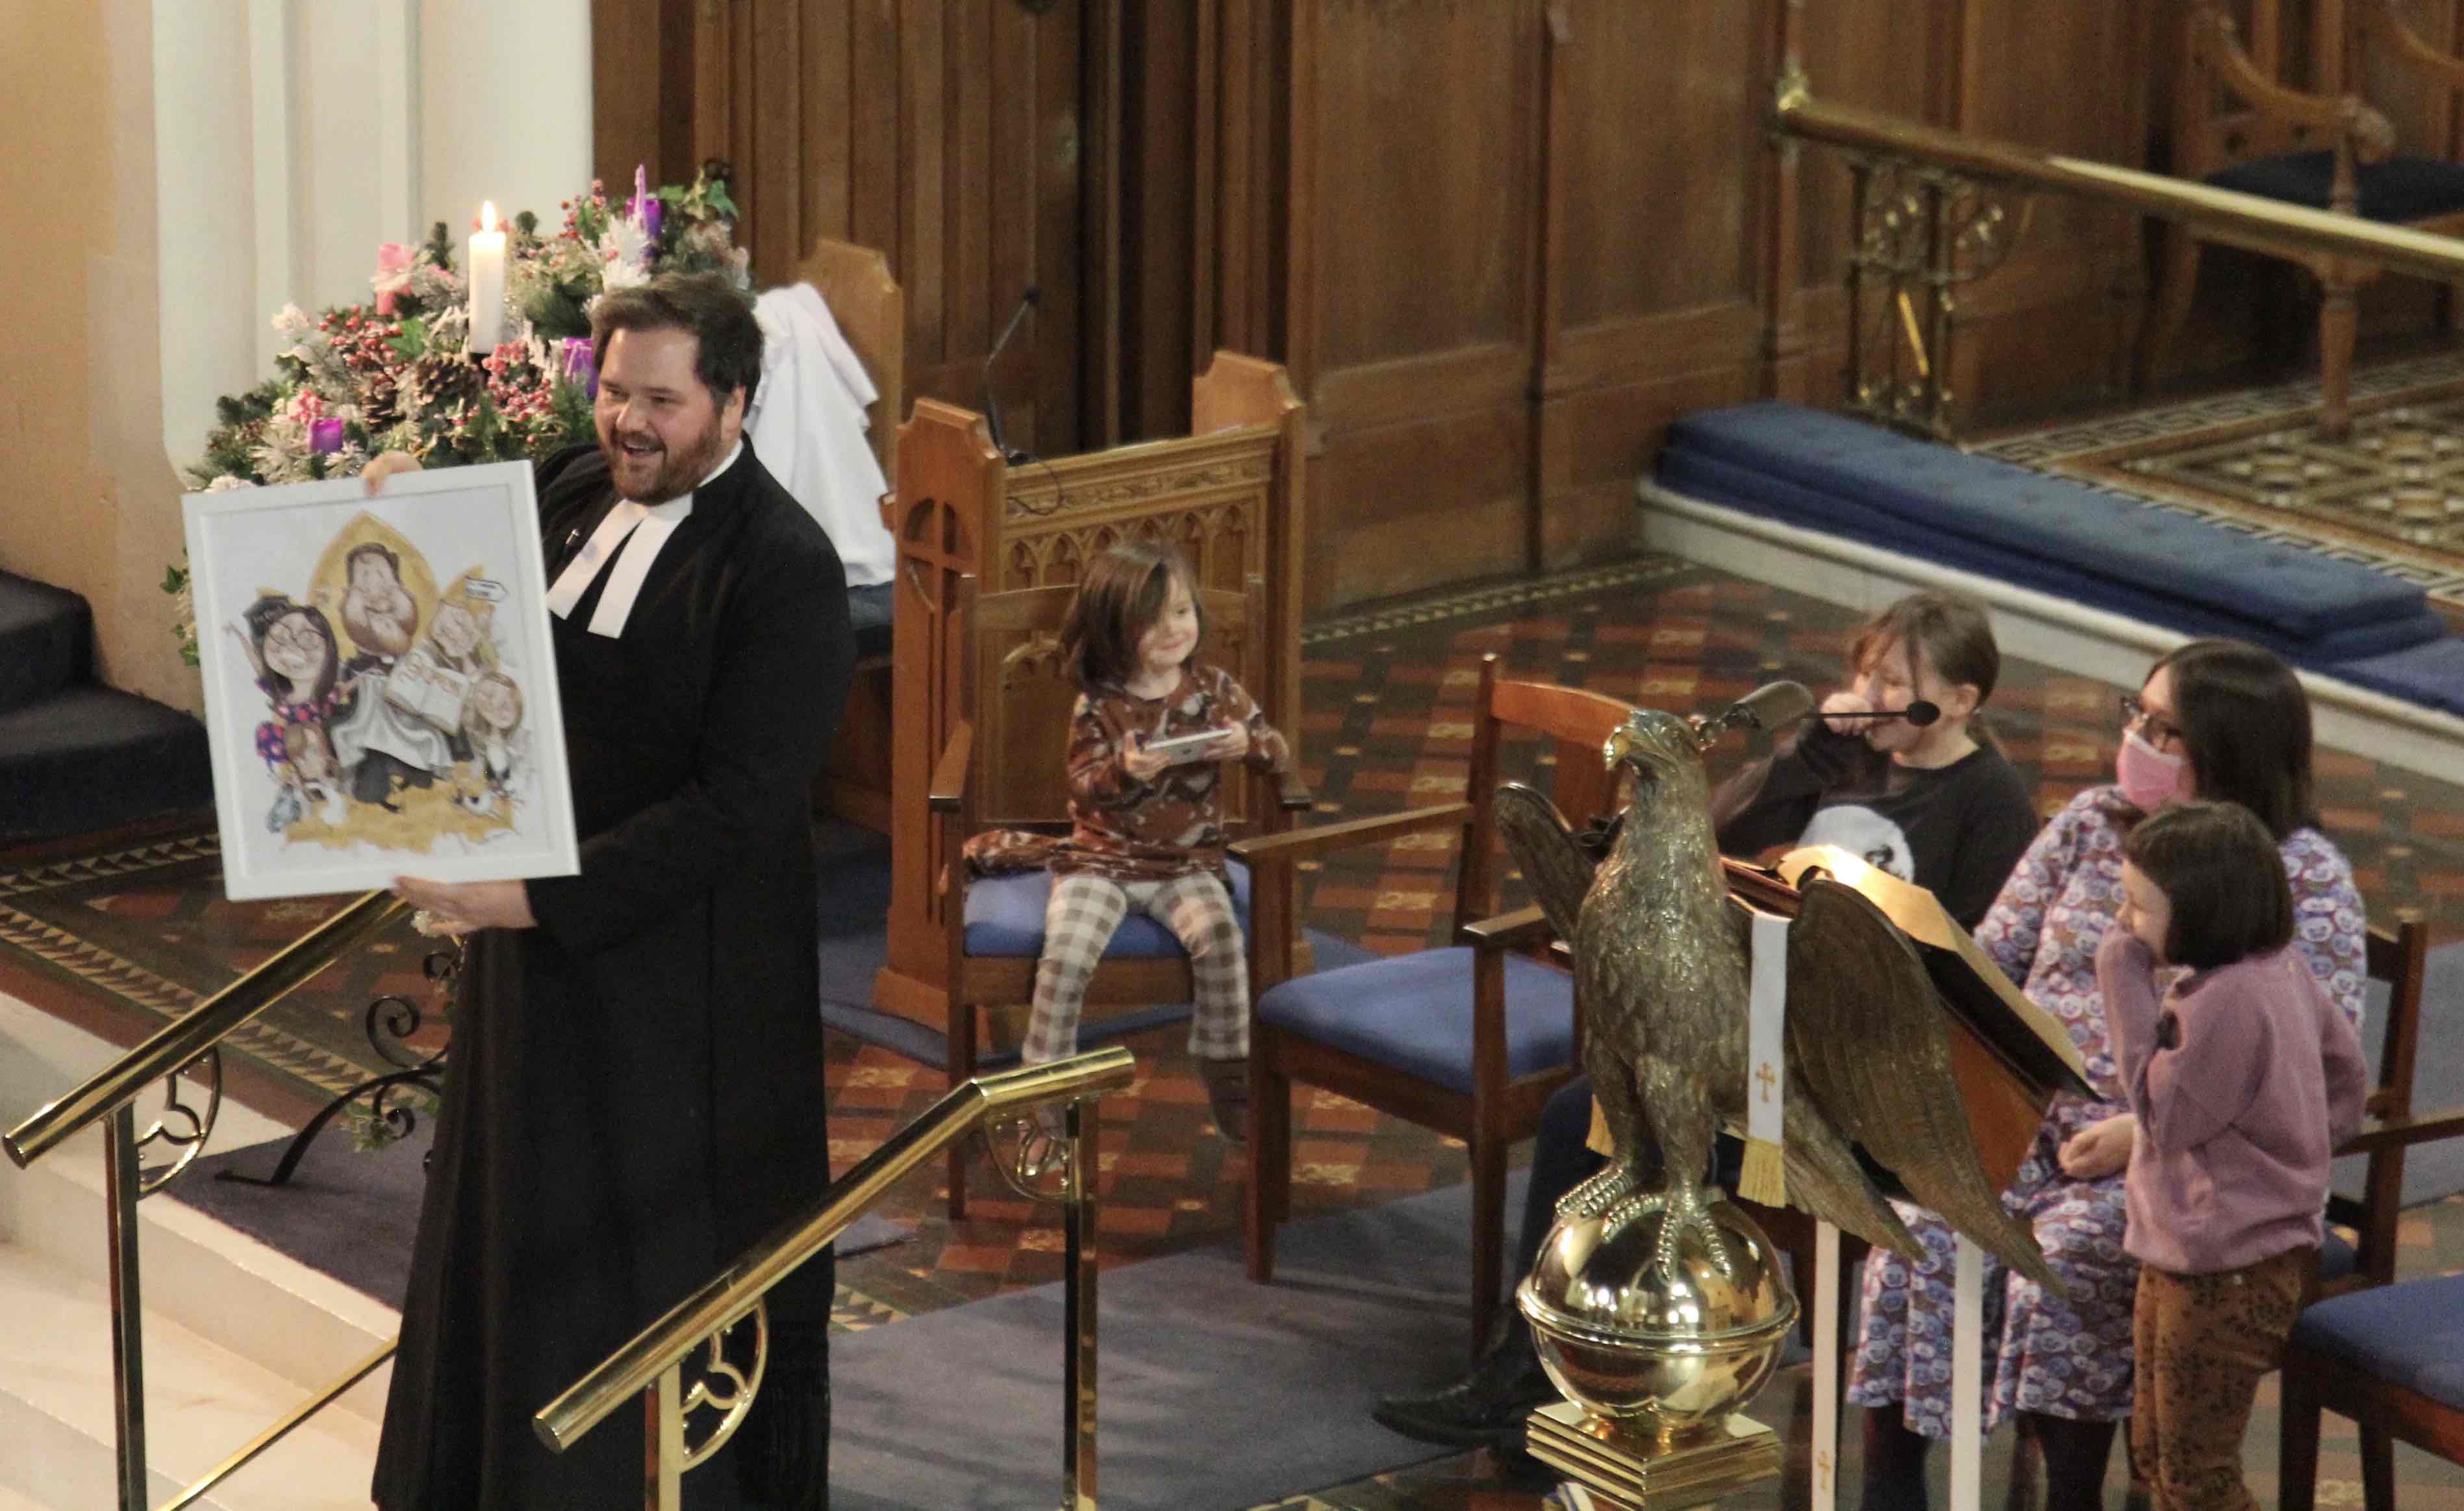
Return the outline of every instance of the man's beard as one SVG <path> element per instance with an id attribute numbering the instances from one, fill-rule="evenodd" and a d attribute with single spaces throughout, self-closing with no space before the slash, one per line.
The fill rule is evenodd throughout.
<path id="1" fill-rule="evenodd" d="M 706 429 L 680 449 L 672 446 L 657 455 L 659 466 L 650 483 L 639 488 L 625 487 L 622 482 L 639 463 L 624 449 L 621 436 L 601 435 L 601 447 L 624 497 L 639 504 L 653 505 L 680 498 L 695 490 L 717 463 L 723 451 L 723 435 L 715 413 Z"/>

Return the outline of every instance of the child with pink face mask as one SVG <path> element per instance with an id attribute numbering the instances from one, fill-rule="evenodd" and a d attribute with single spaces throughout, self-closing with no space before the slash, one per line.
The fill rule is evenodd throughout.
<path id="1" fill-rule="evenodd" d="M 2359 1129 L 2368 1077 L 2354 1026 L 2295 953 L 2292 899 L 2274 835 L 2240 805 L 2191 800 L 2167 803 L 2133 828 L 2124 844 L 2122 911 L 2098 951 L 2098 977 L 2137 1130 L 2126 1173 L 2127 1254 L 2140 1262 L 2136 1292 L 2132 1454 L 2160 1511 L 2234 1511 L 2256 1505 L 2241 1477 L 2241 1443 L 2259 1379 L 2275 1368 L 2316 1272 L 2333 1150 Z"/>
<path id="2" fill-rule="evenodd" d="M 2347 861 L 2319 830 L 2312 804 L 2311 719 L 2306 696 L 2291 669 L 2267 650 L 2229 641 L 2195 641 L 2160 659 L 2136 693 L 2124 697 L 2115 784 L 2085 790 L 2051 819 L 2021 859 L 1976 933 L 1978 943 L 2030 996 L 2062 1021 L 2081 1052 L 2096 1098 L 2057 1097 L 2004 1203 L 2032 1225 L 2067 1298 L 1988 1262 L 1989 1314 L 1997 1292 L 2002 1319 L 1987 1345 L 1986 1426 L 2016 1414 L 2046 1456 L 2047 1511 L 2098 1505 L 2112 1437 L 2132 1405 L 2133 1293 L 2139 1265 L 2125 1251 L 2123 1180 L 2136 1128 L 2097 974 L 2098 952 L 2123 908 L 2123 843 L 2144 819 L 2188 798 L 2234 802 L 2254 813 L 2277 847 L 2288 879 L 2293 922 L 2291 953 L 2350 1022 L 2360 1022 L 2366 919 Z M 1929 1258 L 1918 1264 L 1879 1251 L 1865 1268 L 1861 1333 L 1847 1399 L 1866 1410 L 1866 1508 L 1922 1506 L 1925 1442 L 1950 1432 L 1950 1386 L 1921 1341 L 1950 1336 L 1952 1237 L 1932 1215 L 1903 1205 Z"/>

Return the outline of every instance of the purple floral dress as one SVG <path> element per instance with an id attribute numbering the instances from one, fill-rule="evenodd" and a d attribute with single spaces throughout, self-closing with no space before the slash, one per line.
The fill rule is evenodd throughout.
<path id="1" fill-rule="evenodd" d="M 2048 823 L 2018 864 L 1975 936 L 1988 954 L 2069 1030 L 2102 1101 L 2057 1096 L 2003 1204 L 2030 1223 L 2069 1297 L 2052 1296 L 2035 1282 L 1985 1259 L 1985 1430 L 2015 1410 L 2082 1420 L 2117 1420 L 2130 1413 L 2136 1264 L 2124 1252 L 2123 1176 L 2083 1182 L 2062 1175 L 2056 1156 L 2061 1143 L 2085 1126 L 2126 1110 L 2095 978 L 2095 953 L 2122 906 L 2122 842 L 2132 809 L 2107 785 L 2083 792 Z M 1933 1214 L 1902 1202 L 1897 1207 L 1927 1252 L 1920 1264 L 1876 1249 L 1862 1270 L 1860 1335 L 1846 1399 L 1859 1407 L 1903 1402 L 1905 1425 L 1931 1437 L 1949 1435 L 1954 1236 Z M 2281 846 L 2296 907 L 2296 945 L 2314 974 L 2358 1026 L 2365 986 L 2365 913 L 2347 861 L 2321 834 L 2305 827 Z"/>

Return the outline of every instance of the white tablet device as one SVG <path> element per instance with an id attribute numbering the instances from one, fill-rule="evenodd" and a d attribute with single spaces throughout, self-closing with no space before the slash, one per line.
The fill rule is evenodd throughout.
<path id="1" fill-rule="evenodd" d="M 1233 732 L 1228 727 L 1162 740 L 1150 740 L 1143 747 L 1148 754 L 1164 756 L 1168 761 L 1177 764 L 1203 758 L 1207 753 Z"/>

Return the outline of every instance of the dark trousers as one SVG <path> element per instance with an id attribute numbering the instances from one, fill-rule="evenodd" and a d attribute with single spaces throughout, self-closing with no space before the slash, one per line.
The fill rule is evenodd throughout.
<path id="1" fill-rule="evenodd" d="M 1593 1079 L 1586 1075 L 1575 1077 L 1551 1096 L 1544 1107 L 1537 1133 L 1513 1277 L 1527 1276 L 1537 1261 L 1543 1242 L 1555 1222 L 1555 1205 L 1565 1195 L 1607 1163 L 1588 1148 L 1593 1101 Z M 1725 1132 L 1719 1135 L 1709 1180 L 1732 1192 L 1741 1168 L 1742 1143 Z"/>

